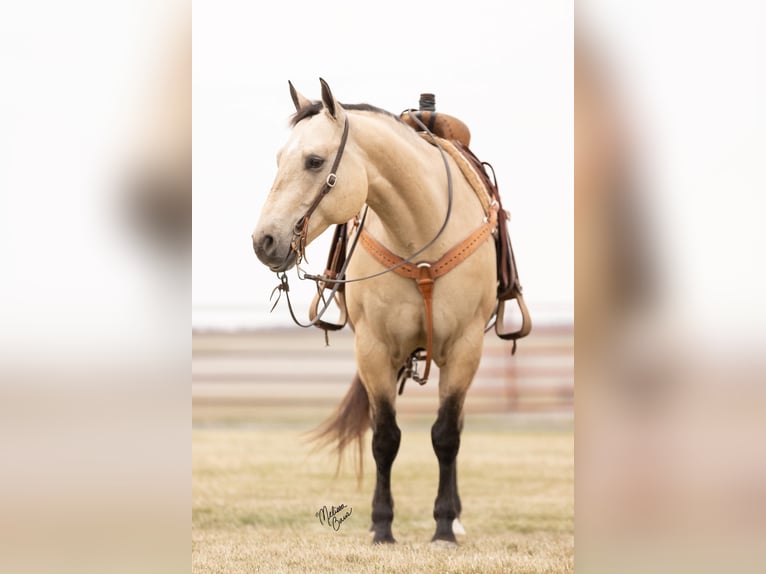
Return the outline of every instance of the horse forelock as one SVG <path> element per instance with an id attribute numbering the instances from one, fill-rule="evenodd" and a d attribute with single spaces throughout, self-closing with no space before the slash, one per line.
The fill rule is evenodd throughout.
<path id="1" fill-rule="evenodd" d="M 317 115 L 321 112 L 324 106 L 321 101 L 314 101 L 309 105 L 305 106 L 296 112 L 290 119 L 290 126 L 293 127 L 303 120 Z M 363 111 L 377 113 L 394 119 L 401 122 L 399 116 L 381 108 L 366 103 L 356 104 L 345 104 L 341 103 L 339 104 L 344 110 L 357 111 Z"/>

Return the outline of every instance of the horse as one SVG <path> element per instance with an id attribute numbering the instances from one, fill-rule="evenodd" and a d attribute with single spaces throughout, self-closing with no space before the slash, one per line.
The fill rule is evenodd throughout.
<path id="1" fill-rule="evenodd" d="M 376 467 L 376 480 L 372 504 L 373 543 L 394 543 L 391 471 L 402 437 L 396 419 L 397 375 L 415 352 L 428 348 L 427 374 L 431 359 L 439 367 L 438 412 L 430 433 L 439 468 L 438 488 L 433 511 L 436 527 L 431 543 L 457 546 L 456 533 L 463 533 L 460 518 L 462 506 L 457 483 L 457 462 L 466 395 L 481 360 L 484 332 L 496 306 L 497 276 L 495 243 L 492 239 L 496 218 L 489 219 L 486 209 L 452 157 L 393 114 L 369 104 L 341 105 L 327 83 L 320 78 L 321 100 L 309 100 L 288 83 L 295 110 L 289 139 L 277 155 L 277 173 L 251 238 L 258 260 L 281 275 L 301 262 L 303 249 L 331 226 L 354 220 L 367 205 L 363 234 L 395 263 L 390 266 L 368 246 L 354 252 L 345 270 L 344 299 L 354 336 L 354 349 L 358 372 L 343 400 L 320 433 L 335 440 L 340 451 L 355 438 L 360 446 L 366 429 L 372 427 L 372 452 Z M 470 252 L 440 277 L 426 277 L 434 265 L 467 241 L 466 237 L 474 237 Z M 391 272 L 395 266 L 412 268 L 421 278 Z M 476 229 L 490 230 L 477 236 Z"/>

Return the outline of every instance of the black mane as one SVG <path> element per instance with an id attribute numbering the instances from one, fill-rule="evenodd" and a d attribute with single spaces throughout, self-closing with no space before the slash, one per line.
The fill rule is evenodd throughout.
<path id="1" fill-rule="evenodd" d="M 319 114 L 323 108 L 323 103 L 320 101 L 316 101 L 302 108 L 293 115 L 290 121 L 290 125 L 294 126 L 304 119 L 312 117 Z M 361 104 L 344 104 L 340 103 L 339 105 L 346 110 L 363 111 L 367 111 L 382 114 L 401 121 L 398 116 L 378 107 L 363 103 Z"/>

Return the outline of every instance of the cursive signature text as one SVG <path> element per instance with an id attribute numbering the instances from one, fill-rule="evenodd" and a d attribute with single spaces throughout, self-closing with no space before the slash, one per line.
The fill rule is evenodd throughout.
<path id="1" fill-rule="evenodd" d="M 338 532 L 342 523 L 351 516 L 353 509 L 344 504 L 340 504 L 339 506 L 329 506 L 331 507 L 324 506 L 315 513 L 315 517 L 319 519 L 320 524 L 328 526 Z"/>

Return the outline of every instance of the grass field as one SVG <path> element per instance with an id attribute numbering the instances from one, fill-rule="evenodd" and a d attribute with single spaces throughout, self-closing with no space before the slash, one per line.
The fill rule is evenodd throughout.
<path id="1" fill-rule="evenodd" d="M 437 483 L 437 463 L 430 444 L 429 420 L 409 418 L 401 420 L 402 444 L 391 476 L 395 506 L 394 535 L 399 543 L 393 547 L 372 546 L 368 532 L 374 467 L 367 440 L 364 480 L 360 488 L 349 464 L 335 477 L 335 458 L 328 452 L 311 453 L 301 434 L 320 420 L 309 415 L 289 423 L 213 424 L 208 418 L 197 419 L 193 432 L 192 565 L 194 574 L 272 572 L 424 573 L 560 573 L 573 571 L 573 433 L 567 428 L 519 428 L 476 416 L 467 416 L 459 460 L 459 484 L 464 507 L 462 521 L 467 532 L 457 549 L 439 549 L 429 544 L 435 525 L 431 514 Z M 336 531 L 315 517 L 320 508 L 343 505 L 352 512 Z"/>

